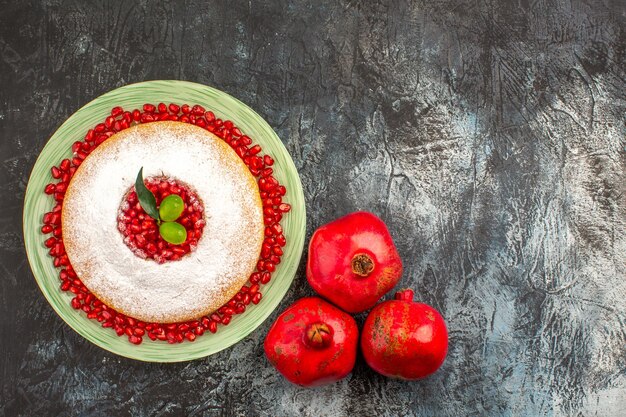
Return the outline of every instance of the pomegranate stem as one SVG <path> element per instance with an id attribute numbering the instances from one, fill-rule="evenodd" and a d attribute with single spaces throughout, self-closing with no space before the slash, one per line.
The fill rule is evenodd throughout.
<path id="1" fill-rule="evenodd" d="M 352 272 L 357 275 L 363 277 L 369 276 L 374 269 L 375 265 L 371 257 L 363 253 L 359 253 L 354 255 L 352 259 L 351 264 Z"/>
<path id="2" fill-rule="evenodd" d="M 329 346 L 333 339 L 333 333 L 331 328 L 325 323 L 318 322 L 307 325 L 306 330 L 304 334 L 304 343 L 308 346 L 315 349 L 323 349 Z"/>

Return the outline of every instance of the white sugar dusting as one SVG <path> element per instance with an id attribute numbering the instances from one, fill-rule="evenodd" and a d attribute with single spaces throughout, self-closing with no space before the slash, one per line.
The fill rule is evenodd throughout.
<path id="1" fill-rule="evenodd" d="M 63 232 L 66 250 L 74 269 L 87 287 L 106 303 L 128 315 L 149 322 L 171 322 L 192 319 L 215 310 L 230 299 L 248 279 L 256 264 L 263 237 L 263 218 L 261 202 L 255 180 L 238 156 L 220 139 L 198 127 L 176 122 L 156 122 L 130 128 L 115 135 L 91 153 L 79 168 L 70 183 L 63 206 Z M 159 264 L 151 260 L 141 259 L 127 247 L 118 228 L 118 211 L 123 198 L 143 165 L 144 177 L 163 176 L 175 178 L 193 187 L 204 204 L 204 232 L 195 249 L 181 260 Z"/>

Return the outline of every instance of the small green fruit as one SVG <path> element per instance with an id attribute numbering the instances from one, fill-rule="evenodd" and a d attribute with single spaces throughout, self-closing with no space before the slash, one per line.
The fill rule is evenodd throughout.
<path id="1" fill-rule="evenodd" d="M 163 239 L 169 243 L 178 245 L 184 243 L 187 238 L 187 232 L 185 228 L 180 224 L 176 222 L 162 222 L 159 228 L 159 232 Z"/>
<path id="2" fill-rule="evenodd" d="M 174 221 L 179 218 L 185 208 L 183 199 L 178 195 L 173 194 L 164 198 L 161 203 L 159 209 L 159 213 L 161 220 L 166 221 Z"/>

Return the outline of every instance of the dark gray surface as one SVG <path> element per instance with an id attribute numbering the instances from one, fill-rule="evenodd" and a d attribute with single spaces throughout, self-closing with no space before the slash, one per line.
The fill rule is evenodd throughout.
<path id="1" fill-rule="evenodd" d="M 62 1 L 26 2 L 15 0 L 0 6 L 0 180 L 4 194 L 0 201 L 0 380 L 0 415 L 160 415 L 370 416 L 375 415 L 474 416 L 626 416 L 626 213 L 625 99 L 626 8 L 623 1 L 526 1 L 510 2 L 440 1 L 382 4 L 371 1 L 275 2 L 182 2 Z M 146 364 L 117 357 L 87 343 L 58 318 L 38 291 L 25 257 L 20 228 L 23 196 L 30 169 L 49 136 L 76 109 L 106 91 L 134 81 L 174 78 L 205 83 L 226 91 L 250 105 L 273 126 L 293 156 L 304 185 L 308 211 L 307 236 L 320 225 L 350 211 L 363 208 L 378 213 L 388 223 L 407 269 L 400 285 L 416 288 L 419 298 L 441 310 L 450 328 L 450 356 L 436 376 L 414 384 L 385 379 L 367 368 L 360 357 L 352 375 L 338 384 L 315 390 L 300 389 L 284 381 L 265 360 L 261 346 L 269 321 L 239 344 L 207 359 L 175 365 Z M 301 269 L 279 311 L 299 297 L 311 294 Z"/>

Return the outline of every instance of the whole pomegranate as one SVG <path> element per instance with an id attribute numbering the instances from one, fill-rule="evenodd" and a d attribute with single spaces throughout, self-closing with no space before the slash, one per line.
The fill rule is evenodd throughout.
<path id="1" fill-rule="evenodd" d="M 355 320 L 349 315 L 318 297 L 309 297 L 298 300 L 279 316 L 270 329 L 264 344 L 265 354 L 274 367 L 290 381 L 298 385 L 308 387 L 319 386 L 340 380 L 351 372 L 355 364 L 358 341 L 358 330 Z"/>
<path id="2" fill-rule="evenodd" d="M 381 219 L 369 212 L 356 212 L 338 219 L 317 229 L 310 240 L 307 267 L 307 280 L 316 292 L 348 312 L 353 313 L 362 312 L 374 306 L 379 299 L 396 285 L 402 274 L 402 262 L 387 228 Z"/>
<path id="3" fill-rule="evenodd" d="M 394 300 L 384 302 L 376 306 L 369 314 L 363 328 L 361 340 L 361 348 L 365 359 L 369 366 L 382 375 L 408 380 L 413 380 L 423 378 L 435 372 L 443 363 L 447 353 L 448 341 L 448 335 L 445 323 L 441 315 L 433 308 L 425 304 L 413 302 L 413 290 L 404 290 L 397 293 Z"/>

